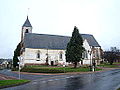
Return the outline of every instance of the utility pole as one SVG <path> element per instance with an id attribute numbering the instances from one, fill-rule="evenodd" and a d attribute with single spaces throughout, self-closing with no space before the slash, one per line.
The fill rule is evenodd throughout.
<path id="1" fill-rule="evenodd" d="M 18 61 L 19 67 L 19 80 L 20 78 L 20 69 L 22 68 L 20 68 L 21 56 L 18 56 L 19 63 Z"/>

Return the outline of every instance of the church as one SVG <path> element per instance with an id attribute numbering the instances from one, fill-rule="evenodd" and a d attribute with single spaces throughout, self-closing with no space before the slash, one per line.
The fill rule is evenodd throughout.
<path id="1" fill-rule="evenodd" d="M 44 64 L 51 65 L 68 65 L 71 63 L 66 62 L 65 53 L 67 45 L 71 37 L 67 36 L 57 35 L 46 34 L 42 34 L 32 33 L 32 26 L 27 15 L 27 18 L 25 22 L 22 27 L 21 36 L 21 47 L 22 45 L 21 52 L 21 56 L 20 63 L 22 66 L 27 65 L 46 65 Z M 94 61 L 97 64 L 99 64 L 101 60 L 101 47 L 96 40 L 93 35 L 89 34 L 81 34 L 81 35 L 83 39 L 83 46 L 85 49 L 85 50 L 82 57 L 83 60 L 79 62 L 79 65 L 86 64 L 84 65 L 89 65 L 93 63 Z"/>

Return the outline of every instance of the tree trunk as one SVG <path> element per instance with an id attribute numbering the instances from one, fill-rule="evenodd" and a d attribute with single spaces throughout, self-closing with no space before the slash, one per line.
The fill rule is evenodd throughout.
<path id="1" fill-rule="evenodd" d="M 110 60 L 110 65 L 114 64 L 113 63 L 113 60 Z"/>
<path id="2" fill-rule="evenodd" d="M 113 62 L 110 62 L 110 65 L 113 65 Z"/>
<path id="3" fill-rule="evenodd" d="M 77 66 L 77 62 L 74 62 L 74 68 L 78 67 Z"/>

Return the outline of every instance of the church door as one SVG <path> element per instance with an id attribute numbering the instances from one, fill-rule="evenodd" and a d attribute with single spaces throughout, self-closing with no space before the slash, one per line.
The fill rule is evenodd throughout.
<path id="1" fill-rule="evenodd" d="M 54 64 L 54 61 L 51 61 L 51 66 L 55 65 Z"/>

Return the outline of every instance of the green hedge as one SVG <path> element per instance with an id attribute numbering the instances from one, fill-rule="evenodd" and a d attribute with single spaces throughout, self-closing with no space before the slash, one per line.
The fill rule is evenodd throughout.
<path id="1" fill-rule="evenodd" d="M 23 70 L 20 71 L 25 72 L 38 73 L 60 73 L 73 72 L 87 72 L 91 70 L 87 67 L 74 68 L 70 67 L 43 67 L 39 66 L 41 67 L 37 66 L 38 67 L 34 66 L 30 67 L 27 66 L 21 69 Z M 96 71 L 102 70 L 97 68 L 96 67 Z"/>
<path id="2" fill-rule="evenodd" d="M 64 73 L 64 70 L 60 70 L 51 68 L 32 68 L 24 67 L 26 68 L 22 68 L 21 71 L 24 72 L 39 73 Z"/>
<path id="3" fill-rule="evenodd" d="M 14 71 L 18 71 L 20 69 L 18 68 L 13 68 L 10 70 Z"/>

